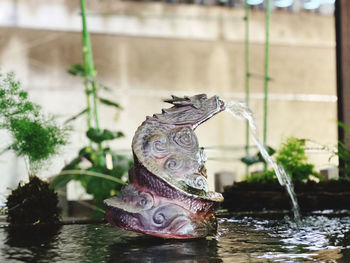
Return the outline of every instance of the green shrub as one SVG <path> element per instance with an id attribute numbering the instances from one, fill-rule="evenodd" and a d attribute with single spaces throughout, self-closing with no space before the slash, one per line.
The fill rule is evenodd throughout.
<path id="1" fill-rule="evenodd" d="M 48 160 L 52 156 L 58 153 L 61 146 L 67 144 L 67 129 L 57 125 L 52 117 L 42 114 L 40 106 L 29 101 L 27 92 L 21 89 L 20 82 L 16 81 L 13 72 L 6 75 L 0 74 L 0 129 L 7 130 L 12 138 L 12 142 L 2 152 L 9 150 L 14 150 L 18 156 L 23 156 L 29 163 L 29 173 L 36 172 L 42 166 L 43 162 Z"/>
<path id="2" fill-rule="evenodd" d="M 350 177 L 350 148 L 349 150 L 347 146 L 347 142 L 349 142 L 350 138 L 350 126 L 340 122 L 339 125 L 344 132 L 344 141 L 339 141 L 338 144 L 338 151 L 334 154 L 338 156 L 339 160 L 343 162 L 343 166 L 339 168 L 339 172 L 340 170 L 342 176 L 345 177 Z"/>
<path id="3" fill-rule="evenodd" d="M 286 171 L 291 177 L 292 181 L 301 181 L 305 182 L 311 178 L 311 176 L 321 179 L 320 174 L 314 171 L 314 164 L 308 163 L 308 159 L 305 153 L 305 139 L 299 139 L 294 137 L 290 137 L 283 143 L 280 149 L 276 158 L 276 162 L 280 165 L 282 165 Z"/>
<path id="4" fill-rule="evenodd" d="M 320 174 L 314 171 L 314 164 L 308 163 L 308 159 L 305 153 L 305 140 L 292 137 L 288 137 L 285 142 L 283 142 L 281 147 L 277 153 L 276 160 L 277 164 L 283 166 L 286 171 L 290 176 L 293 182 L 305 182 L 311 179 L 313 177 L 311 176 L 321 179 Z M 270 170 L 267 170 L 260 173 L 253 173 L 247 176 L 246 176 L 245 180 L 249 182 L 257 182 L 262 183 L 273 182 L 277 182 L 277 178 L 273 169 Z"/>
<path id="5" fill-rule="evenodd" d="M 245 177 L 245 181 L 249 182 L 250 183 L 259 183 L 264 184 L 277 182 L 277 179 L 273 170 L 265 170 L 267 171 L 258 172 L 254 172 L 249 175 Z"/>

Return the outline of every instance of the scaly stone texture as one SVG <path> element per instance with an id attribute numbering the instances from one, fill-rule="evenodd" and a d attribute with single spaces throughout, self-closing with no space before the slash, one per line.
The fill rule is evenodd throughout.
<path id="1" fill-rule="evenodd" d="M 199 125 L 225 109 L 225 103 L 216 96 L 209 98 L 203 93 L 195 96 L 182 98 L 174 96 L 169 100 L 164 101 L 175 105 L 171 108 L 162 110 L 162 114 L 155 114 L 145 120 L 137 130 L 133 139 L 132 147 L 134 155 L 135 164 L 129 173 L 130 184 L 124 188 L 118 196 L 105 200 L 107 220 L 113 225 L 129 230 L 166 238 L 198 238 L 216 234 L 217 223 L 215 216 L 216 203 L 224 201 L 222 195 L 208 190 L 207 178 L 205 164 L 206 158 L 198 143 L 194 130 Z"/>

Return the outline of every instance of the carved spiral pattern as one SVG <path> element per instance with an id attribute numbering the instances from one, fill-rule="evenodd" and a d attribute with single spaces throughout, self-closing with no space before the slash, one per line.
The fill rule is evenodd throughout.
<path id="1" fill-rule="evenodd" d="M 195 186 L 199 189 L 206 190 L 207 192 L 207 187 L 208 187 L 206 178 L 203 176 L 197 176 L 194 182 Z"/>
<path id="2" fill-rule="evenodd" d="M 191 129 L 187 127 L 179 129 L 178 129 L 174 131 L 170 134 L 170 141 L 176 145 L 180 147 L 181 150 L 184 150 L 190 152 L 196 152 L 198 149 L 198 143 L 197 138 Z"/>
<path id="3" fill-rule="evenodd" d="M 152 216 L 153 222 L 157 225 L 162 225 L 166 224 L 167 218 L 161 211 L 157 211 L 159 212 L 154 213 L 153 218 Z"/>
<path id="4" fill-rule="evenodd" d="M 162 158 L 168 155 L 169 154 L 168 143 L 167 138 L 162 136 L 157 136 L 150 141 L 151 149 L 151 153 L 154 157 L 158 158 Z"/>
<path id="5" fill-rule="evenodd" d="M 193 176 L 188 176 L 186 180 L 187 185 L 188 185 L 193 188 L 206 191 L 207 193 L 208 189 L 208 186 L 207 181 L 205 177 L 201 175 L 191 175 Z"/>
<path id="6" fill-rule="evenodd" d="M 169 172 L 172 173 L 180 171 L 184 166 L 185 161 L 184 160 L 183 158 L 178 158 L 175 156 L 171 156 L 165 161 L 164 165 L 164 169 Z"/>
<path id="7" fill-rule="evenodd" d="M 153 205 L 153 197 L 148 193 L 140 193 L 138 197 L 137 203 L 136 205 L 141 208 L 147 210 L 145 209 L 150 209 Z"/>
<path id="8" fill-rule="evenodd" d="M 170 228 L 174 227 L 176 228 L 177 227 L 177 223 L 184 223 L 183 219 L 183 215 L 187 213 L 186 212 L 182 207 L 167 203 L 169 204 L 156 208 L 158 209 L 152 210 L 151 209 L 152 217 L 152 222 L 153 226 L 159 229 L 160 228 L 170 227 Z"/>

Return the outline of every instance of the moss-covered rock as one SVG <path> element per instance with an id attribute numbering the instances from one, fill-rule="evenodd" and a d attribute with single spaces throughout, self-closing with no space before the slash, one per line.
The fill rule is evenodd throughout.
<path id="1" fill-rule="evenodd" d="M 50 224 L 55 224 L 59 223 L 60 219 L 57 193 L 53 190 L 49 188 L 49 184 L 43 181 L 39 178 L 35 176 L 31 176 L 29 182 L 23 185 L 19 185 L 10 195 L 7 200 L 8 214 L 7 221 L 12 225 L 26 224 L 27 225 Z"/>

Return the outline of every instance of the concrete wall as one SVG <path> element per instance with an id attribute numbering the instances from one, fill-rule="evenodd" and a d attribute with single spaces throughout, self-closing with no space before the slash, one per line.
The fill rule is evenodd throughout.
<path id="1" fill-rule="evenodd" d="M 244 101 L 244 10 L 214 7 L 109 1 L 88 1 L 89 16 L 88 21 L 92 34 L 93 51 L 99 80 L 112 88 L 112 93 L 100 92 L 124 106 L 117 122 L 113 120 L 116 112 L 100 106 L 102 126 L 123 131 L 127 136 L 112 144 L 114 148 L 129 151 L 133 134 L 146 116 L 158 112 L 167 105 L 160 101 L 172 94 L 180 96 L 199 93 L 216 94 L 225 100 L 239 99 Z M 294 14 L 276 10 L 271 16 L 270 91 L 268 133 L 268 144 L 277 148 L 282 139 L 291 136 L 311 139 L 321 144 L 331 146 L 337 141 L 334 24 L 333 17 L 304 13 Z M 0 4 L 0 66 L 3 71 L 14 70 L 31 98 L 49 112 L 57 115 L 60 120 L 65 120 L 85 107 L 84 90 L 82 80 L 68 75 L 66 71 L 72 64 L 81 62 L 80 16 L 77 1 L 35 1 L 21 0 L 17 1 L 3 0 Z M 197 132 L 201 146 L 208 147 L 208 171 L 210 175 L 223 170 L 235 171 L 239 178 L 244 175 L 244 166 L 236 159 L 243 156 L 243 151 L 227 151 L 223 147 L 243 147 L 245 139 L 245 122 L 233 119 L 228 113 L 222 113 L 198 128 Z M 252 14 L 251 33 L 251 107 L 256 115 L 258 126 L 262 130 L 263 108 L 263 99 L 264 21 L 264 13 L 255 10 Z M 6 195 L 6 187 L 13 187 L 26 176 L 23 162 L 10 153 L 0 156 L 1 179 L 0 184 L 0 194 Z M 78 120 L 72 133 L 71 144 L 64 149 L 61 156 L 53 159 L 51 166 L 41 172 L 46 177 L 58 172 L 65 162 L 69 161 L 86 142 L 84 135 L 85 120 Z M 329 154 L 315 153 L 309 156 L 318 169 L 328 165 Z M 0 146 L 5 145 L 8 139 L 3 135 L 0 139 Z M 213 176 L 209 180 L 213 188 Z"/>

